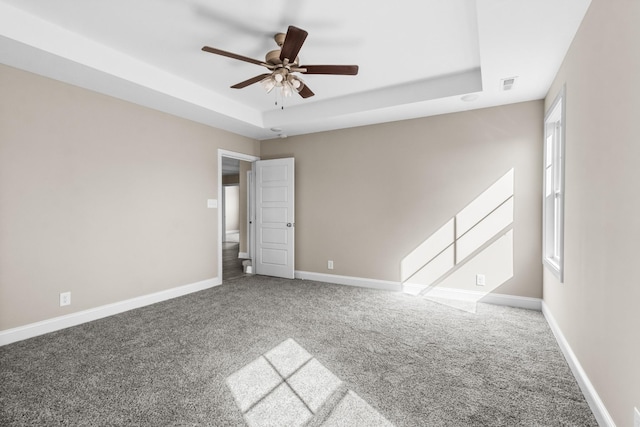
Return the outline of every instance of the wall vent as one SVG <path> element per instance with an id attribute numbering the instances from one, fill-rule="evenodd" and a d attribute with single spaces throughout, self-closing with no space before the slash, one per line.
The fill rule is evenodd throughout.
<path id="1" fill-rule="evenodd" d="M 507 91 L 512 89 L 514 85 L 517 78 L 517 76 L 513 76 L 515 77 L 510 77 L 501 79 L 501 88 L 503 91 Z"/>

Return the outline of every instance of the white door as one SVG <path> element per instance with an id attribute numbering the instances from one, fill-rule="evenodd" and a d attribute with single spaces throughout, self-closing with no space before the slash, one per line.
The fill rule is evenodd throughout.
<path id="1" fill-rule="evenodd" d="M 294 159 L 289 157 L 284 159 L 265 160 L 255 162 L 256 200 L 256 239 L 255 272 L 257 274 L 294 279 L 294 273 Z"/>

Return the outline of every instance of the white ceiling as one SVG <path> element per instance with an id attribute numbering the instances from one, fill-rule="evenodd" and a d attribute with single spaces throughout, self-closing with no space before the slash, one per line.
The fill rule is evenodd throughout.
<path id="1" fill-rule="evenodd" d="M 217 0 L 0 0 L 0 59 L 6 64 L 256 139 L 271 139 L 280 134 L 292 135 L 413 118 L 544 98 L 591 0 L 407 0 L 383 1 L 237 0 L 232 2 Z M 307 75 L 302 77 L 316 95 L 305 100 L 297 96 L 285 99 L 284 109 L 274 105 L 275 94 L 266 94 L 259 83 L 237 91 L 229 86 L 267 71 L 259 66 L 200 51 L 204 44 L 263 61 L 265 52 L 277 48 L 272 35 L 286 30 L 288 25 L 295 25 L 310 32 L 299 54 L 303 64 L 359 64 L 358 76 Z M 501 91 L 500 80 L 518 76 L 512 91 Z M 478 94 L 477 100 L 468 103 L 460 99 L 465 94 Z"/>

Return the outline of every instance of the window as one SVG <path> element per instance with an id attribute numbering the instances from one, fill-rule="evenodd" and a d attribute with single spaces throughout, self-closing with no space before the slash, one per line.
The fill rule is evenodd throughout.
<path id="1" fill-rule="evenodd" d="M 564 153 L 565 135 L 564 128 L 565 92 L 564 87 L 553 103 L 545 117 L 544 128 L 544 187 L 543 210 L 543 262 L 562 282 L 563 278 L 564 192 Z"/>

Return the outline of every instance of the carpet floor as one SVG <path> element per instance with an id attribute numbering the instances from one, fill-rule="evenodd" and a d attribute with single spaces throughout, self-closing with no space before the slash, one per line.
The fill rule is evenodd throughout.
<path id="1" fill-rule="evenodd" d="M 221 286 L 16 343 L 0 347 L 0 425 L 92 425 L 200 425 L 221 426 L 296 425 L 319 426 L 359 425 L 432 426 L 597 426 L 595 420 L 541 313 L 522 309 L 479 304 L 474 314 L 421 298 L 395 293 L 307 281 L 248 276 L 226 282 Z"/>

